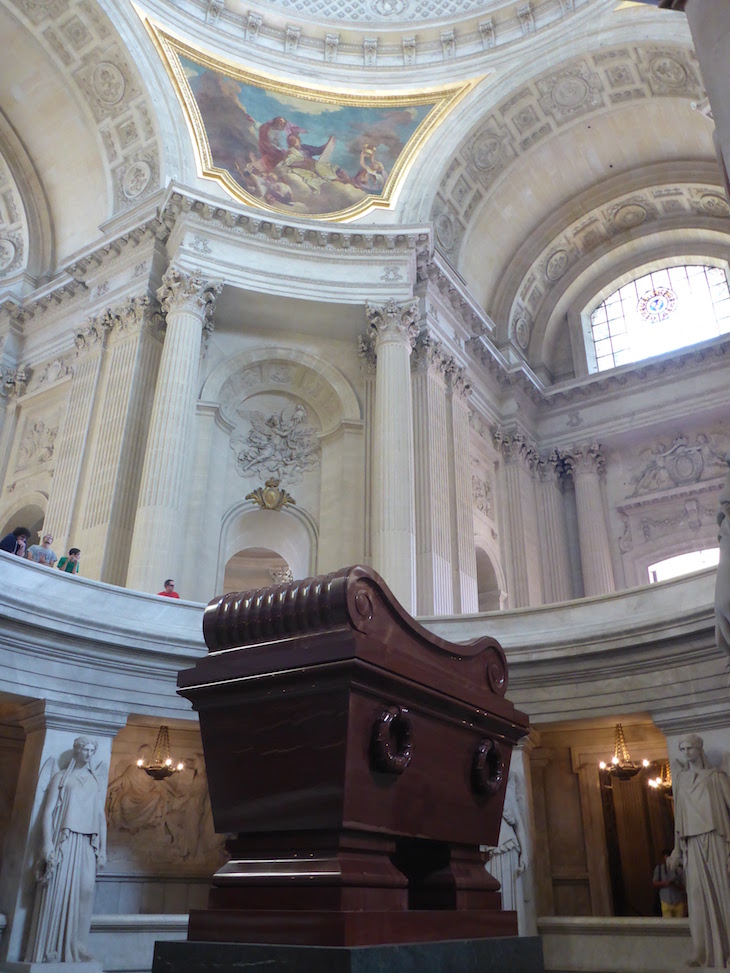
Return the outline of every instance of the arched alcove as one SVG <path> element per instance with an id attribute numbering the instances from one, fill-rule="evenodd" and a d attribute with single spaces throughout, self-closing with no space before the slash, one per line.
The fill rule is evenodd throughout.
<path id="1" fill-rule="evenodd" d="M 286 573 L 292 571 L 288 563 L 278 552 L 265 548 L 247 548 L 236 553 L 226 561 L 224 575 L 222 593 L 226 594 L 230 592 L 253 590 L 286 580 Z"/>
<path id="2" fill-rule="evenodd" d="M 45 511 L 37 501 L 29 500 L 13 513 L 7 516 L 1 529 L 0 536 L 4 536 L 11 532 L 17 527 L 24 526 L 32 533 L 28 542 L 28 546 L 39 543 L 45 516 Z"/>
<path id="3" fill-rule="evenodd" d="M 478 612 L 495 611 L 500 609 L 503 592 L 493 561 L 484 549 L 477 547 L 476 555 L 478 597 Z"/>
<path id="4" fill-rule="evenodd" d="M 221 591 L 225 583 L 228 565 L 239 553 L 266 552 L 260 559 L 262 571 L 266 556 L 281 559 L 282 565 L 290 568 L 293 578 L 300 579 L 313 574 L 316 561 L 317 537 L 315 528 L 302 511 L 270 510 L 253 508 L 248 501 L 244 506 L 238 506 L 224 518 L 216 590 Z M 263 584 L 273 583 L 269 576 L 263 580 Z M 253 571 L 253 562 L 246 566 Z M 244 590 L 234 588 L 224 590 Z"/>

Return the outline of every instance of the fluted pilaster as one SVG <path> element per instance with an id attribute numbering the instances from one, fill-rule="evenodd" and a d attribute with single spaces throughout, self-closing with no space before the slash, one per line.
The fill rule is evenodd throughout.
<path id="1" fill-rule="evenodd" d="M 166 330 L 148 435 L 126 585 L 143 590 L 157 590 L 165 577 L 174 575 L 179 559 L 181 533 L 186 512 L 188 477 L 197 392 L 197 384 L 203 327 L 212 314 L 222 284 L 204 280 L 200 273 L 186 274 L 174 268 L 166 273 L 157 295 L 166 317 Z"/>
<path id="2" fill-rule="evenodd" d="M 504 530 L 509 601 L 510 608 L 523 607 L 542 603 L 541 571 L 539 563 L 537 513 L 534 478 L 538 459 L 537 448 L 518 430 L 509 431 L 497 429 L 493 431 L 493 441 L 502 458 L 501 471 L 506 502 Z"/>
<path id="3" fill-rule="evenodd" d="M 100 393 L 101 405 L 90 479 L 83 507 L 79 544 L 85 552 L 84 574 L 119 586 L 125 581 L 143 462 L 146 431 L 146 417 L 149 413 L 159 359 L 161 318 L 147 297 L 134 297 L 107 313 L 114 330 L 107 349 L 107 367 Z"/>
<path id="4" fill-rule="evenodd" d="M 452 451 L 451 480 L 449 494 L 452 504 L 454 560 L 453 569 L 454 593 L 454 612 L 470 613 L 479 611 L 472 487 L 468 397 L 472 392 L 464 377 L 462 369 L 451 368 L 448 377 Z"/>
<path id="5" fill-rule="evenodd" d="M 65 551 L 70 546 L 76 544 L 76 538 L 72 536 L 73 520 L 81 485 L 81 479 L 86 457 L 91 446 L 90 428 L 101 368 L 102 353 L 109 329 L 109 323 L 104 316 L 91 321 L 88 326 L 75 332 L 75 340 L 78 356 L 73 365 L 73 378 L 63 426 L 55 444 L 55 452 L 58 458 L 54 473 L 43 530 L 54 534 L 56 550 Z"/>
<path id="6" fill-rule="evenodd" d="M 573 595 L 571 582 L 570 561 L 567 544 L 567 533 L 563 498 L 560 488 L 560 479 L 562 468 L 562 462 L 556 451 L 553 450 L 541 456 L 537 466 L 539 481 L 539 523 L 544 603 L 548 604 L 571 599 Z"/>
<path id="7" fill-rule="evenodd" d="M 373 565 L 408 612 L 415 613 L 415 508 L 412 405 L 411 392 L 410 355 L 418 329 L 417 321 L 419 308 L 417 300 L 402 302 L 391 300 L 384 305 L 366 304 L 367 321 L 376 334 L 374 347 L 377 361 L 374 413 L 372 506 L 372 535 Z"/>
<path id="8" fill-rule="evenodd" d="M 604 470 L 604 460 L 599 443 L 577 444 L 564 454 L 564 461 L 573 478 L 575 489 L 578 526 L 585 595 L 590 596 L 611 593 L 615 588 L 610 552 L 610 545 L 601 490 L 601 477 Z"/>
<path id="9" fill-rule="evenodd" d="M 452 614 L 454 610 L 452 568 L 451 505 L 449 501 L 449 444 L 446 390 L 447 372 L 452 363 L 437 340 L 425 331 L 418 336 L 412 358 L 414 430 L 417 608 L 417 614 Z"/>

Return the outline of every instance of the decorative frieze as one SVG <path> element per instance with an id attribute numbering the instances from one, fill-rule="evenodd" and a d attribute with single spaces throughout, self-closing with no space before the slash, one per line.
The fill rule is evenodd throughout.
<path id="1" fill-rule="evenodd" d="M 726 466 L 725 459 L 726 449 L 722 447 L 717 436 L 697 433 L 693 445 L 687 436 L 677 436 L 670 446 L 660 443 L 648 450 L 650 458 L 634 476 L 632 482 L 636 485 L 630 497 L 636 497 L 659 492 L 676 487 L 683 487 L 711 477 L 720 475 L 725 472 Z"/>
<path id="2" fill-rule="evenodd" d="M 308 422 L 308 413 L 305 406 L 300 403 L 267 416 L 258 411 L 239 414 L 250 423 L 250 430 L 246 436 L 234 433 L 229 444 L 235 455 L 235 463 L 238 474 L 245 478 L 256 475 L 270 475 L 294 483 L 300 481 L 304 473 L 315 468 L 319 462 L 319 444 L 316 431 Z"/>

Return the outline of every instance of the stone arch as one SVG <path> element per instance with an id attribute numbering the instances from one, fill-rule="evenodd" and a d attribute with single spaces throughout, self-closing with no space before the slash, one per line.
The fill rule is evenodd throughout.
<path id="1" fill-rule="evenodd" d="M 362 417 L 360 404 L 350 383 L 339 370 L 327 362 L 299 349 L 271 346 L 239 354 L 220 364 L 205 381 L 201 393 L 201 401 L 219 403 L 219 410 L 224 421 L 232 424 L 230 413 L 237 403 L 254 394 L 266 392 L 280 392 L 303 400 L 316 411 L 321 427 L 322 438 L 333 432 L 344 422 L 359 422 Z"/>
<path id="2" fill-rule="evenodd" d="M 30 544 L 38 543 L 45 526 L 44 522 L 47 508 L 48 496 L 43 493 L 36 491 L 19 497 L 5 508 L 4 512 L 0 514 L 0 523 L 2 527 L 0 536 L 4 536 L 18 526 L 26 526 L 31 532 Z"/>
<path id="3" fill-rule="evenodd" d="M 485 546 L 481 546 L 477 542 L 476 553 L 476 560 L 478 599 L 478 612 L 496 611 L 502 608 L 506 595 L 505 581 L 501 567 L 493 555 Z"/>
<path id="4" fill-rule="evenodd" d="M 295 579 L 314 575 L 317 558 L 318 538 L 317 528 L 310 516 L 305 511 L 289 507 L 279 511 L 261 509 L 248 500 L 232 506 L 222 519 L 216 590 L 221 590 L 226 565 L 232 556 L 243 549 L 262 548 L 280 555 L 289 566 Z"/>

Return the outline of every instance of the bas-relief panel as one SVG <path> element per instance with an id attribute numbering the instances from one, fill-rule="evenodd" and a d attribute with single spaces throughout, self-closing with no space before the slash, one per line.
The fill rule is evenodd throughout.
<path id="1" fill-rule="evenodd" d="M 265 209 L 317 217 L 349 217 L 363 213 L 374 206 L 388 204 L 418 149 L 445 112 L 473 86 L 471 82 L 423 94 L 378 96 L 301 88 L 252 73 L 229 62 L 223 62 L 171 38 L 159 28 L 148 25 L 186 109 L 203 176 L 218 181 L 233 197 Z"/>
<path id="2" fill-rule="evenodd" d="M 136 764 L 140 758 L 147 762 L 151 759 L 155 734 L 150 734 L 149 741 L 129 750 L 130 743 L 113 753 L 106 802 L 108 830 L 108 861 L 105 872 L 120 874 L 147 875 L 212 874 L 225 859 L 224 837 L 215 834 L 202 749 L 199 741 L 186 732 L 184 742 L 180 743 L 181 735 L 172 731 L 171 742 L 174 758 L 183 762 L 184 769 L 166 780 L 156 781 Z"/>

